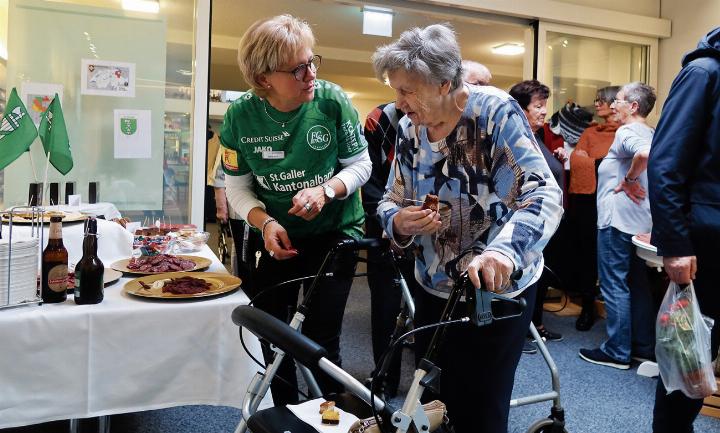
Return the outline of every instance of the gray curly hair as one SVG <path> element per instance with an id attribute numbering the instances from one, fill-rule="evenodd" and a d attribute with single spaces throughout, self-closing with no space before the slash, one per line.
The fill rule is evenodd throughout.
<path id="1" fill-rule="evenodd" d="M 416 27 L 402 33 L 398 40 L 378 48 L 372 57 L 373 66 L 377 77 L 380 81 L 384 81 L 388 73 L 397 70 L 401 70 L 418 75 L 428 83 L 440 85 L 446 81 L 450 81 L 451 91 L 459 88 L 462 83 L 462 60 L 460 50 L 454 31 L 449 24 L 434 24 L 423 28 Z"/>

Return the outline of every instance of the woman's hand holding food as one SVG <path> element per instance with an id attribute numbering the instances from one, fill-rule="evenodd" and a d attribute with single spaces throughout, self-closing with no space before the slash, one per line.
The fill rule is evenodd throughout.
<path id="1" fill-rule="evenodd" d="M 297 216 L 308 221 L 312 220 L 319 215 L 326 203 L 326 199 L 324 191 L 321 186 L 307 188 L 300 191 L 292 198 L 292 207 L 289 209 L 288 214 Z"/>
<path id="2" fill-rule="evenodd" d="M 440 228 L 441 224 L 439 212 L 434 211 L 430 209 L 424 209 L 420 206 L 409 206 L 399 210 L 395 215 L 393 221 L 393 234 L 398 235 L 407 237 L 407 236 L 431 234 L 435 232 Z"/>

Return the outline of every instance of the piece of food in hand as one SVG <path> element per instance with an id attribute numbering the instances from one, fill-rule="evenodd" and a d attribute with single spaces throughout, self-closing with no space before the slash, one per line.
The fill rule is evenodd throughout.
<path id="1" fill-rule="evenodd" d="M 335 401 L 324 401 L 324 402 L 320 404 L 319 414 L 320 413 L 321 414 L 326 411 L 330 409 L 335 407 Z"/>
<path id="2" fill-rule="evenodd" d="M 422 210 L 429 209 L 435 212 L 439 212 L 439 199 L 437 195 L 430 194 L 426 194 L 425 200 L 422 206 Z"/>
<path id="3" fill-rule="evenodd" d="M 338 425 L 340 420 L 340 413 L 334 409 L 330 408 L 322 413 L 321 420 L 322 424 L 333 425 Z"/>

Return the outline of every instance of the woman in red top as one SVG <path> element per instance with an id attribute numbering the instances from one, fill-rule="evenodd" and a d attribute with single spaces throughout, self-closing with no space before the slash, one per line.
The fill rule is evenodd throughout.
<path id="1" fill-rule="evenodd" d="M 619 126 L 610 107 L 620 88 L 616 86 L 609 86 L 598 90 L 594 104 L 597 116 L 603 119 L 604 123 L 594 123 L 583 132 L 570 159 L 571 174 L 569 190 L 569 217 L 574 221 L 570 226 L 576 231 L 572 238 L 577 240 L 573 246 L 572 256 L 576 258 L 574 269 L 579 290 L 583 296 L 582 311 L 576 322 L 576 330 L 587 331 L 593 326 L 595 319 L 594 301 L 597 294 L 597 235 L 596 231 L 597 213 L 596 200 L 597 178 L 597 168 L 602 159 L 606 156 L 615 136 L 615 131 Z"/>

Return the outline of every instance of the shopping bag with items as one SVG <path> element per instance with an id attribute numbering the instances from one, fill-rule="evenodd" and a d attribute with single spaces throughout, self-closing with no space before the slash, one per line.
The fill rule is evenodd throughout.
<path id="1" fill-rule="evenodd" d="M 711 395 L 717 390 L 713 372 L 710 344 L 710 331 L 712 320 L 702 316 L 692 283 L 683 289 L 672 281 L 662 302 L 657 318 L 656 327 L 656 356 L 661 377 L 668 393 L 680 389 L 688 398 L 699 399 Z"/>

